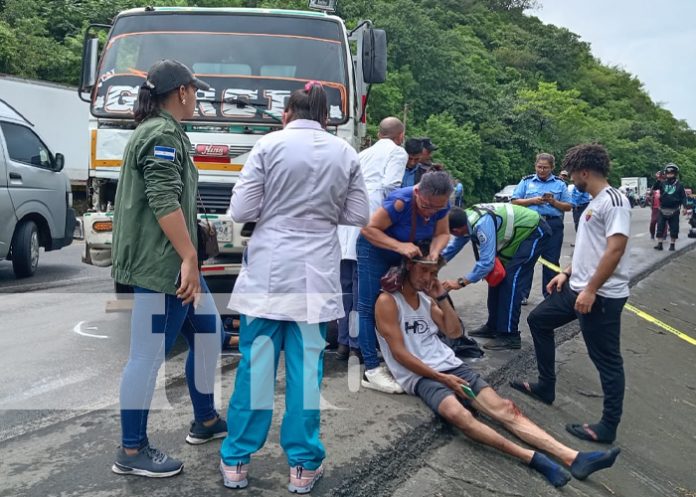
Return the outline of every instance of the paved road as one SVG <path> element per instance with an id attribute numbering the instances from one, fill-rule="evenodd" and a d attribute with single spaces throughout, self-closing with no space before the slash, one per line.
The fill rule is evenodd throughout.
<path id="1" fill-rule="evenodd" d="M 172 405 L 152 415 L 152 433 L 159 444 L 186 459 L 187 475 L 173 483 L 161 484 L 115 478 L 108 471 L 110 456 L 118 441 L 117 397 L 119 376 L 128 351 L 128 315 L 103 313 L 105 302 L 112 298 L 108 269 L 71 267 L 77 262 L 52 261 L 51 257 L 68 257 L 71 249 L 79 262 L 79 251 L 73 246 L 66 251 L 44 254 L 41 265 L 54 272 L 41 285 L 64 284 L 59 288 L 17 293 L 16 285 L 32 289 L 30 280 L 19 282 L 0 277 L 0 316 L 0 348 L 6 355 L 0 366 L 0 435 L 0 448 L 4 455 L 0 464 L 0 481 L 7 481 L 7 495 L 83 495 L 170 494 L 176 487 L 181 495 L 224 495 L 214 471 L 215 447 L 193 449 L 180 442 L 191 415 L 181 377 L 181 356 L 169 365 L 165 374 L 172 386 L 159 393 L 160 406 Z M 449 442 L 452 435 L 442 431 L 416 399 L 399 396 L 387 396 L 354 388 L 359 382 L 359 373 L 345 374 L 345 366 L 328 356 L 326 369 L 324 426 L 332 469 L 317 494 L 354 495 L 351 489 L 341 485 L 363 475 L 367 486 L 361 495 L 387 495 L 407 480 L 401 473 L 407 460 L 422 461 L 418 453 L 428 454 Z M 274 495 L 286 476 L 278 444 L 277 422 L 268 445 L 259 457 L 258 472 L 250 495 Z M 649 238 L 641 233 L 647 227 L 648 209 L 634 209 L 633 272 L 634 276 L 671 254 L 653 252 Z M 468 327 L 474 327 L 484 320 L 485 285 L 479 284 L 455 294 L 455 302 Z M 527 335 L 523 352 L 507 352 L 488 355 L 475 364 L 489 379 L 502 377 L 514 362 L 530 356 Z M 468 249 L 444 270 L 444 276 L 460 276 L 474 261 Z M 234 375 L 225 372 L 221 381 L 222 399 L 229 399 Z M 71 282 L 65 277 L 85 271 L 90 279 L 95 271 L 101 274 L 96 280 Z M 570 256 L 573 226 L 566 222 L 565 259 Z M 531 304 L 541 299 L 537 273 Z M 282 405 L 282 387 L 278 392 L 277 411 Z M 467 456 L 480 457 L 486 453 L 479 450 Z M 376 484 L 382 480 L 389 480 L 391 485 Z"/>

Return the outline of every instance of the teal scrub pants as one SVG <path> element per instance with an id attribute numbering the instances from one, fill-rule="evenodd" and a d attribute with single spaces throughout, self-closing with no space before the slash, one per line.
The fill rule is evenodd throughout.
<path id="1" fill-rule="evenodd" d="M 320 387 L 323 375 L 323 354 L 327 327 L 326 323 L 310 324 L 250 317 L 241 315 L 239 348 L 242 356 L 237 372 L 235 388 L 228 407 L 228 434 L 221 447 L 221 458 L 226 465 L 249 464 L 251 455 L 264 446 L 272 419 L 275 382 L 280 351 L 285 350 L 286 388 L 286 408 L 281 427 L 280 443 L 284 450 L 290 467 L 300 466 L 310 471 L 318 468 L 325 457 L 325 450 L 320 438 Z"/>

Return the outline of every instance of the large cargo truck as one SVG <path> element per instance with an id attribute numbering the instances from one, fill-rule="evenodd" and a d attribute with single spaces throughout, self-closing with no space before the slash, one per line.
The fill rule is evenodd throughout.
<path id="1" fill-rule="evenodd" d="M 243 249 L 250 233 L 250 227 L 235 224 L 227 213 L 232 190 L 251 149 L 260 137 L 282 127 L 281 119 L 286 101 L 292 91 L 303 87 L 308 80 L 320 80 L 327 92 L 331 109 L 327 130 L 359 149 L 366 133 L 365 114 L 370 85 L 386 80 L 386 35 L 366 20 L 350 31 L 342 19 L 327 12 L 226 8 L 158 8 L 149 7 L 121 12 L 110 26 L 91 25 L 85 35 L 80 95 L 90 106 L 89 134 L 88 211 L 84 217 L 85 248 L 82 261 L 99 266 L 111 265 L 111 234 L 114 199 L 124 148 L 135 126 L 133 108 L 149 67 L 158 60 L 168 58 L 177 59 L 191 68 L 195 75 L 212 86 L 209 91 L 198 91 L 196 112 L 193 119 L 182 123 L 192 142 L 191 154 L 200 174 L 200 195 L 199 216 L 206 214 L 216 229 L 220 246 L 220 256 L 205 263 L 201 271 L 207 276 L 238 275 Z M 333 2 L 310 1 L 310 6 L 320 7 Z M 108 29 L 108 34 L 100 40 L 99 29 Z"/>

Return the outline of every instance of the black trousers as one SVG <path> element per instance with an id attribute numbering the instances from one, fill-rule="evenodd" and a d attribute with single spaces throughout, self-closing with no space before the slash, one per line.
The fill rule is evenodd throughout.
<path id="1" fill-rule="evenodd" d="M 609 427 L 616 429 L 621 419 L 625 385 L 623 362 L 620 349 L 620 321 L 623 308 L 627 298 L 611 299 L 598 296 L 589 314 L 577 314 L 574 308 L 577 295 L 566 282 L 561 292 L 554 292 L 533 310 L 527 319 L 533 338 L 539 374 L 539 382 L 542 387 L 552 392 L 555 388 L 555 346 L 554 335 L 555 329 L 578 319 L 589 356 L 599 373 L 604 398 L 602 422 Z"/>
<path id="2" fill-rule="evenodd" d="M 575 230 L 577 232 L 581 216 L 586 209 L 589 204 L 590 203 L 585 203 L 574 207 L 572 211 Z"/>

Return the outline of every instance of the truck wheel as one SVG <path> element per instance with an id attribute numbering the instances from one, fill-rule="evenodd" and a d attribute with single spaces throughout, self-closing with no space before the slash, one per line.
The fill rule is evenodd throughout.
<path id="1" fill-rule="evenodd" d="M 114 280 L 114 292 L 117 299 L 132 299 L 133 290 L 132 286 L 119 283 Z"/>
<path id="2" fill-rule="evenodd" d="M 16 278 L 25 278 L 33 275 L 38 265 L 39 257 L 39 238 L 37 225 L 32 221 L 24 221 L 17 227 L 11 246 L 13 268 Z"/>

